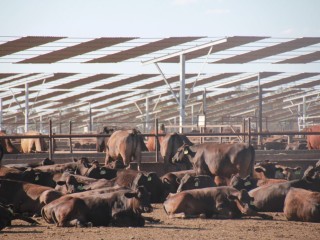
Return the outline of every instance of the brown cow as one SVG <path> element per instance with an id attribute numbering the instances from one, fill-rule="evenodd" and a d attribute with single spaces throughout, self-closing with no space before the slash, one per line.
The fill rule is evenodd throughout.
<path id="1" fill-rule="evenodd" d="M 255 154 L 254 148 L 250 145 L 245 144 L 241 143 L 229 144 L 225 143 L 221 144 L 213 143 L 206 143 L 202 144 L 191 146 L 185 144 L 179 148 L 176 154 L 173 158 L 173 162 L 182 162 L 187 156 L 187 161 L 192 164 L 194 169 L 198 175 L 209 175 L 215 178 L 215 183 L 220 186 L 220 182 L 216 181 L 216 177 L 229 180 L 233 174 L 239 173 L 241 177 L 245 177 L 250 174 L 251 175 L 254 164 L 254 160 Z"/>
<path id="2" fill-rule="evenodd" d="M 150 137 L 147 138 L 147 141 L 146 146 L 148 149 L 148 151 L 155 151 L 156 149 L 155 144 L 156 140 L 155 142 L 155 137 L 150 136 Z M 160 148 L 162 141 L 164 137 L 162 136 L 158 136 L 158 150 L 160 150 Z M 158 134 L 164 134 L 165 132 L 165 131 L 160 129 L 158 132 Z M 149 133 L 154 134 L 155 134 L 155 130 L 153 130 Z"/>
<path id="3" fill-rule="evenodd" d="M 17 219 L 25 221 L 32 224 L 33 225 L 39 224 L 38 222 L 29 217 L 23 216 L 22 214 L 16 213 L 14 212 L 13 205 L 5 205 L 0 203 L 0 231 L 4 228 L 8 226 L 11 226 L 11 221 Z"/>
<path id="4" fill-rule="evenodd" d="M 47 150 L 47 146 L 44 140 L 45 139 L 40 137 L 38 138 L 25 138 L 21 139 L 21 151 L 24 153 L 39 152 L 43 152 Z M 40 135 L 42 134 L 36 131 L 30 131 L 23 134 L 26 136 L 31 136 Z"/>
<path id="5" fill-rule="evenodd" d="M 111 162 L 115 161 L 120 158 L 123 162 L 123 165 L 128 168 L 130 167 L 129 165 L 132 160 L 136 161 L 138 165 L 138 170 L 140 170 L 141 156 L 141 151 L 147 151 L 147 148 L 143 140 L 143 138 L 135 128 L 130 131 L 122 130 L 115 131 L 110 137 L 107 144 L 106 152 L 105 165 L 108 166 L 112 166 Z"/>
<path id="6" fill-rule="evenodd" d="M 250 176 L 243 178 L 240 177 L 238 173 L 231 178 L 229 185 L 239 190 L 245 189 L 245 190 L 249 191 L 253 189 L 261 186 L 265 186 L 277 183 L 286 182 L 288 181 L 284 179 L 259 179 L 253 178 Z"/>
<path id="7" fill-rule="evenodd" d="M 130 189 L 120 190 L 115 192 L 100 194 L 92 194 L 89 192 L 85 192 L 89 194 L 79 197 L 74 197 L 74 194 L 65 196 L 52 202 L 49 204 L 43 207 L 41 213 L 44 219 L 49 223 L 55 223 L 58 227 L 77 226 L 87 226 L 91 225 L 96 226 L 107 226 L 112 223 L 117 226 L 144 226 L 144 220 L 140 214 L 144 212 L 151 212 L 152 210 L 148 197 L 149 196 L 144 187 L 139 187 L 134 191 Z M 127 222 L 129 217 L 133 217 L 132 221 Z M 126 223 L 121 221 L 122 218 L 126 219 Z"/>
<path id="8" fill-rule="evenodd" d="M 177 151 L 183 144 L 187 144 L 190 146 L 194 145 L 193 144 L 185 135 L 179 134 L 175 132 L 175 133 L 168 134 L 165 136 L 164 137 L 161 143 L 160 149 L 160 153 L 164 161 L 165 173 L 167 170 L 169 162 L 170 163 L 172 163 L 172 159 Z"/>
<path id="9" fill-rule="evenodd" d="M 109 137 L 97 137 L 96 147 L 96 151 L 99 152 L 106 152 L 106 149 L 107 143 L 109 139 Z M 102 132 L 98 133 L 101 134 L 112 134 L 114 131 L 114 129 L 111 129 L 107 127 L 104 127 Z"/>
<path id="10" fill-rule="evenodd" d="M 43 186 L 35 184 L 20 181 L 5 179 L 0 179 L 0 201 L 6 204 L 12 204 L 15 210 L 19 213 L 27 213 L 31 215 L 36 214 L 40 214 L 41 208 L 46 204 L 62 196 L 62 194 L 50 187 Z"/>
<path id="11" fill-rule="evenodd" d="M 316 149 L 320 150 L 320 135 L 307 135 L 307 146 L 309 150 Z M 306 129 L 307 132 L 320 132 L 320 125 L 314 125 L 316 126 L 312 126 Z"/>
<path id="12" fill-rule="evenodd" d="M 222 187 L 213 187 L 183 191 L 176 194 L 170 194 L 164 204 L 164 209 L 170 218 L 184 218 L 197 217 L 218 218 L 240 218 L 243 216 L 256 216 L 261 217 L 264 219 L 272 219 L 272 217 L 267 215 L 258 213 L 250 208 L 250 203 L 253 199 L 249 196 L 247 191 L 243 190 L 239 191 L 231 187 L 224 186 Z"/>
<path id="13" fill-rule="evenodd" d="M 292 180 L 300 178 L 301 167 L 290 167 L 278 164 L 277 162 L 271 162 L 268 160 L 264 160 L 266 161 L 260 162 L 255 164 L 253 177 L 259 179 L 281 179 Z"/>
<path id="14" fill-rule="evenodd" d="M 185 170 L 173 172 L 169 172 L 160 177 L 164 187 L 165 195 L 166 196 L 170 193 L 176 193 L 180 183 L 179 183 L 181 178 L 182 179 L 184 175 L 188 174 L 192 176 L 196 176 L 196 172 L 192 169 L 193 170 Z"/>
<path id="15" fill-rule="evenodd" d="M 320 193 L 298 188 L 291 187 L 285 199 L 284 208 L 284 213 L 286 217 L 289 221 L 293 221 L 314 222 L 320 222 Z"/>
<path id="16" fill-rule="evenodd" d="M 4 149 L 4 153 L 9 153 L 10 155 L 10 153 L 14 154 L 19 153 L 21 152 L 14 146 L 9 138 L 4 138 L 6 139 L 0 139 L 0 145 L 2 145 Z M 5 131 L 0 131 L 0 136 L 6 136 L 6 135 Z"/>
<path id="17" fill-rule="evenodd" d="M 180 181 L 179 188 L 178 186 L 177 192 L 179 192 L 187 190 L 204 188 L 209 187 L 215 187 L 216 185 L 213 178 L 210 176 L 206 175 L 202 175 L 192 176 L 188 174 L 186 174 Z"/>
<path id="18" fill-rule="evenodd" d="M 254 205 L 259 211 L 268 212 L 283 212 L 284 202 L 287 194 L 292 187 L 305 189 L 313 191 L 320 191 L 320 179 L 319 170 L 315 167 L 310 166 L 305 172 L 303 178 L 289 181 L 281 183 L 278 183 L 266 186 L 262 186 L 254 189 L 249 192 L 250 196 L 254 197 Z"/>

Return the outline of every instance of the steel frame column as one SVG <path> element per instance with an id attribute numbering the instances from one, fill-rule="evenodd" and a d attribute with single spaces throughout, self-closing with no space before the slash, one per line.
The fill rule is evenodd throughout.
<path id="1" fill-rule="evenodd" d="M 185 55 L 181 54 L 180 57 L 180 115 L 179 128 L 179 132 L 182 133 L 183 133 L 183 126 L 185 123 Z"/>
<path id="2" fill-rule="evenodd" d="M 2 98 L 0 98 L 0 132 L 2 129 L 2 123 L 3 109 L 3 105 Z"/>
<path id="3" fill-rule="evenodd" d="M 29 114 L 29 84 L 27 83 L 25 83 L 25 132 L 28 132 L 28 128 Z"/>
<path id="4" fill-rule="evenodd" d="M 262 110 L 263 112 L 262 107 L 262 90 L 260 78 L 260 73 L 258 73 L 258 87 L 259 103 L 259 112 L 258 131 L 259 132 L 261 133 L 262 131 Z M 261 140 L 262 136 L 260 135 L 258 135 L 258 145 L 261 146 Z"/>
<path id="5" fill-rule="evenodd" d="M 145 117 L 145 128 L 148 133 L 150 129 L 149 130 L 150 126 L 149 121 L 150 121 L 149 110 L 149 99 L 150 98 L 146 97 L 146 100 L 145 105 L 146 103 L 145 112 L 146 110 Z"/>

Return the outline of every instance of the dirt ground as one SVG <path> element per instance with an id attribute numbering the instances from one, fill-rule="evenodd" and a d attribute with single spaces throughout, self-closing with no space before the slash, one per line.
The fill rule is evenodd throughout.
<path id="1" fill-rule="evenodd" d="M 145 215 L 160 219 L 160 223 L 146 223 L 146 226 L 142 228 L 126 228 L 104 227 L 80 228 L 57 228 L 56 226 L 45 223 L 40 217 L 36 219 L 42 224 L 38 226 L 32 226 L 19 220 L 15 220 L 12 227 L 3 229 L 0 233 L 0 240 L 33 240 L 37 239 L 46 240 L 71 240 L 75 239 L 84 240 L 122 240 L 126 239 L 151 240 L 186 240 L 190 239 L 194 240 L 201 239 L 207 240 L 218 239 L 242 239 L 249 240 L 278 239 L 291 239 L 300 240 L 319 239 L 320 229 L 320 223 L 314 223 L 292 222 L 287 221 L 282 213 L 269 213 L 275 218 L 272 220 L 261 220 L 257 218 L 247 218 L 235 220 L 195 219 L 169 219 L 165 213 L 161 204 L 155 204 L 153 212 Z"/>

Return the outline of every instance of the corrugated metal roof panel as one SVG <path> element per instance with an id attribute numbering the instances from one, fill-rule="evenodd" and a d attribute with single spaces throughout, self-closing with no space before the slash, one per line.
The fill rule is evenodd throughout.
<path id="1" fill-rule="evenodd" d="M 195 40 L 202 38 L 200 37 L 169 37 L 171 38 L 167 38 L 157 41 L 153 42 L 126 50 L 113 54 L 87 61 L 87 63 L 111 63 L 124 61 L 133 58 L 143 55 L 161 50 L 181 44 Z"/>
<path id="2" fill-rule="evenodd" d="M 292 76 L 283 78 L 279 80 L 277 80 L 267 83 L 262 84 L 262 87 L 265 88 L 269 88 L 277 86 L 283 84 L 285 84 L 300 80 L 311 77 L 318 75 L 320 74 L 318 73 L 302 73 Z"/>
<path id="3" fill-rule="evenodd" d="M 116 87 L 119 87 L 124 86 L 128 84 L 134 83 L 138 81 L 147 79 L 153 77 L 157 76 L 157 74 L 142 74 L 138 75 L 127 78 L 122 79 L 118 81 L 105 84 L 101 86 L 99 86 L 99 89 L 112 89 Z"/>
<path id="4" fill-rule="evenodd" d="M 317 52 L 314 52 L 307 54 L 296 57 L 281 61 L 277 62 L 277 64 L 292 64 L 305 63 L 309 63 L 320 60 L 320 51 L 315 51 Z"/>
<path id="5" fill-rule="evenodd" d="M 295 39 L 291 41 L 281 43 L 273 46 L 267 47 L 257 50 L 242 54 L 231 57 L 213 62 L 214 63 L 227 63 L 231 64 L 242 63 L 246 63 L 260 59 L 272 56 L 273 55 L 277 55 L 286 52 L 295 50 L 301 48 L 320 43 L 320 38 L 312 37 L 308 37 L 310 38 L 303 37 L 305 38 L 301 38 Z"/>
<path id="6" fill-rule="evenodd" d="M 73 57 L 104 48 L 117 44 L 132 40 L 133 38 L 99 38 L 87 42 L 81 43 L 77 45 L 65 48 L 45 54 L 32 58 L 21 61 L 18 63 L 52 63 L 56 62 Z"/>
<path id="7" fill-rule="evenodd" d="M 51 42 L 53 42 L 65 38 L 63 37 L 41 37 L 33 36 L 29 36 L 27 37 L 23 37 L 19 39 L 11 41 L 8 42 L 0 45 L 0 57 L 12 54 L 21 51 L 31 48 L 41 45 Z"/>
<path id="8" fill-rule="evenodd" d="M 253 42 L 261 40 L 267 38 L 265 37 L 249 37 L 243 36 L 245 37 L 239 36 L 235 36 L 233 37 L 228 37 L 226 42 L 225 43 L 221 43 L 217 45 L 213 45 L 212 49 L 211 54 L 221 51 L 239 46 Z M 189 60 L 197 58 L 202 56 L 206 56 L 210 47 L 207 48 L 203 49 L 202 49 L 185 54 L 185 60 Z M 180 61 L 179 56 L 160 61 L 163 62 L 177 63 Z"/>

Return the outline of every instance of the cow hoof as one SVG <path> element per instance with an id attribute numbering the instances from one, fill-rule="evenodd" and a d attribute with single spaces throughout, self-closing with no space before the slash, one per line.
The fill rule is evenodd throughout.
<path id="1" fill-rule="evenodd" d="M 204 219 L 206 219 L 207 218 L 205 214 L 201 214 L 200 213 L 199 218 Z"/>
<path id="2" fill-rule="evenodd" d="M 93 223 L 92 222 L 88 222 L 87 225 L 87 227 L 92 228 L 93 227 Z"/>

